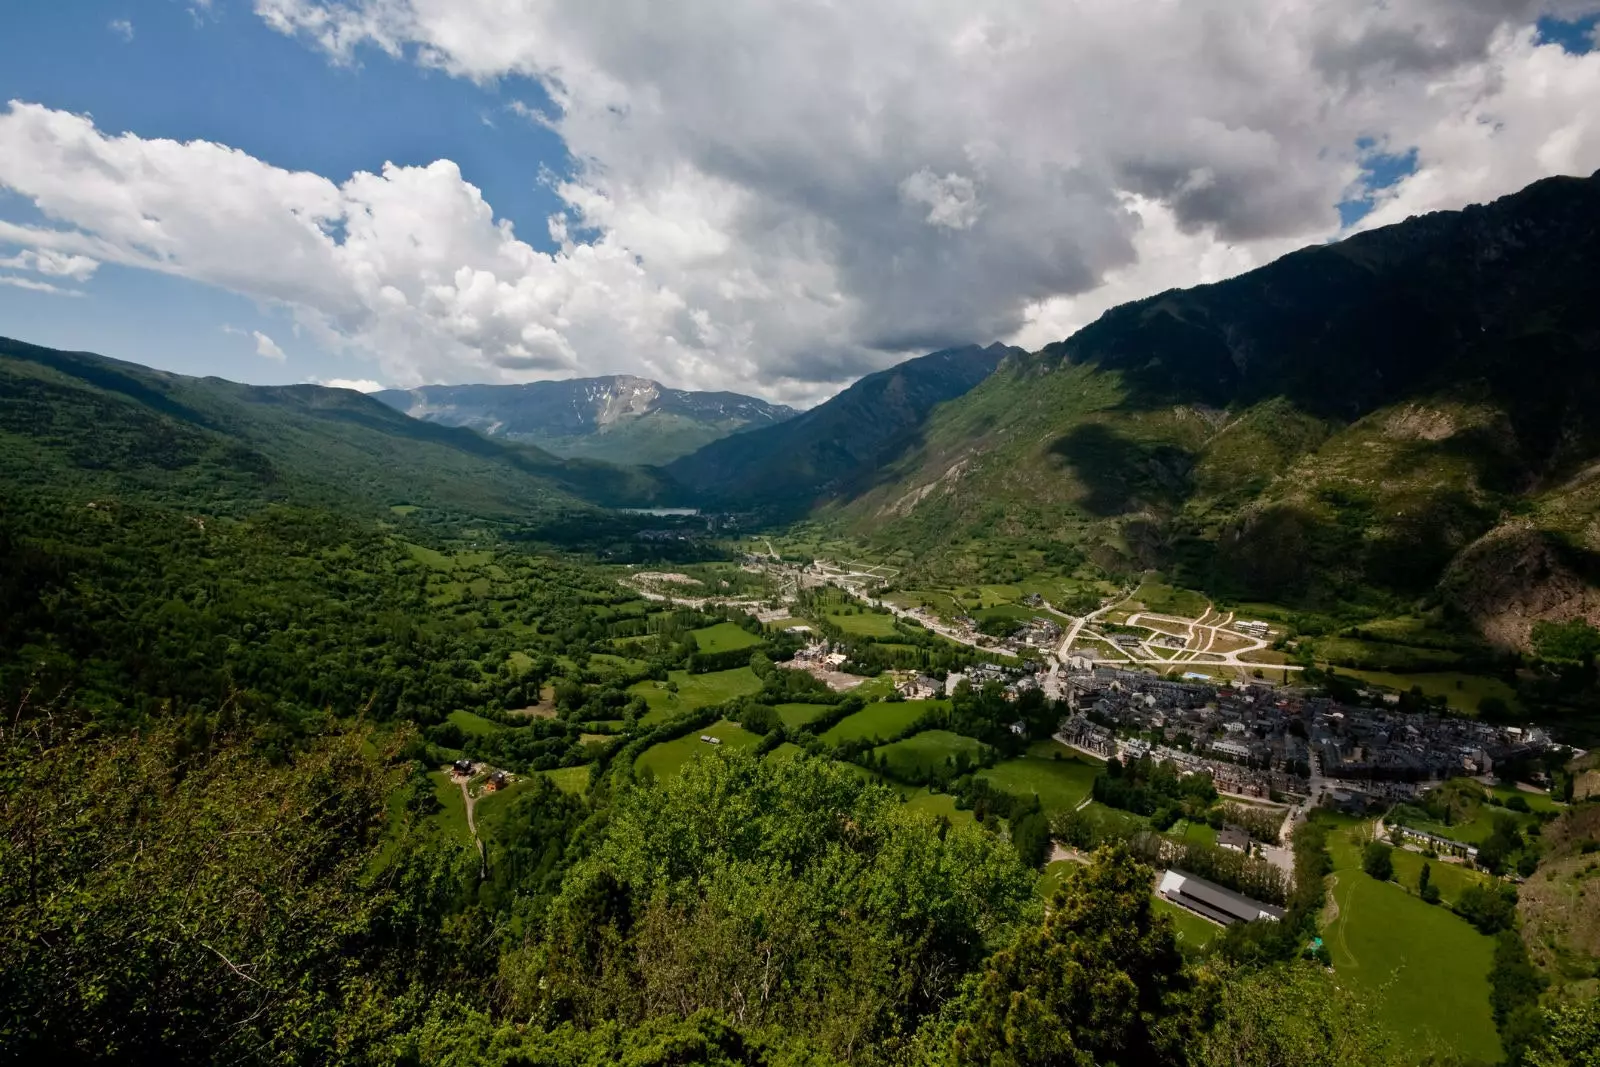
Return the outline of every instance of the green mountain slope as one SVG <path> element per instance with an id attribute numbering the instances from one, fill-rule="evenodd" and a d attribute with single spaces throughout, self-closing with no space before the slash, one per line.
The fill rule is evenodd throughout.
<path id="1" fill-rule="evenodd" d="M 412 417 L 451 426 L 466 426 L 490 436 L 534 445 L 559 456 L 629 464 L 664 464 L 735 433 L 775 425 L 797 415 L 793 409 L 731 392 L 700 392 L 671 389 L 651 380 L 629 376 L 611 376 L 514 385 L 437 385 L 408 390 L 385 390 L 371 395 Z"/>
<path id="2" fill-rule="evenodd" d="M 652 503 L 663 492 L 660 478 L 652 473 L 554 457 L 530 446 L 489 440 L 472 431 L 419 422 L 357 392 L 307 385 L 259 387 L 161 372 L 91 354 L 62 352 L 0 338 L 0 480 L 19 487 L 76 486 L 113 498 L 126 496 L 213 512 L 247 511 L 264 502 L 283 501 L 370 512 L 402 504 L 456 515 L 522 520 L 597 504 Z"/>
<path id="3" fill-rule="evenodd" d="M 936 405 L 966 393 L 989 375 L 1006 355 L 1021 352 L 996 343 L 986 348 L 969 346 L 928 354 L 865 377 L 828 401 L 787 422 L 715 442 L 665 467 L 666 472 L 699 500 L 729 507 L 766 509 L 773 514 L 792 515 L 821 500 L 856 492 L 884 466 L 918 445 L 921 424 Z"/>
<path id="4" fill-rule="evenodd" d="M 1497 641 L 1522 644 L 1534 617 L 1600 616 L 1594 589 L 1600 550 L 1595 464 L 1600 458 L 1600 180 L 1552 178 L 1487 206 L 1437 213 L 1298 253 L 1224 283 L 1163 294 L 1115 309 L 1064 342 L 1003 364 L 992 378 L 932 415 L 921 443 L 836 514 L 859 533 L 957 567 L 975 539 L 1033 549 L 1052 543 L 1082 546 L 1109 570 L 1168 567 L 1185 582 L 1230 595 L 1312 605 L 1384 605 L 1443 597 Z M 1515 582 L 1489 583 L 1489 571 L 1511 565 L 1519 576 Z"/>

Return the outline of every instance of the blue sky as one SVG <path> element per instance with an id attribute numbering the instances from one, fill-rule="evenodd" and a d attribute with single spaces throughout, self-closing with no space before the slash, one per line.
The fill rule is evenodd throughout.
<path id="1" fill-rule="evenodd" d="M 313 171 L 340 182 L 356 171 L 452 158 L 525 242 L 548 250 L 545 218 L 560 206 L 541 173 L 565 173 L 569 165 L 564 144 L 553 132 L 507 109 L 514 102 L 544 111 L 549 104 L 538 84 L 514 76 L 483 85 L 392 59 L 376 48 L 361 49 L 356 64 L 344 66 L 267 27 L 240 0 L 214 0 L 208 10 L 180 0 L 29 2 L 7 3 L 0 41 L 0 101 L 20 100 L 91 115 L 102 132 L 224 143 L 283 168 Z M 37 343 L 90 350 L 185 373 L 210 374 L 265 384 L 372 375 L 365 361 L 329 354 L 296 337 L 288 313 L 217 288 L 167 275 L 106 264 L 81 287 L 86 298 L 51 296 L 0 285 L 0 333 Z M 36 221 L 32 206 L 0 190 L 0 219 Z M 267 333 L 289 357 L 280 363 L 257 356 L 252 331 Z"/>
<path id="2" fill-rule="evenodd" d="M 633 373 L 685 388 L 732 389 L 803 407 L 863 374 L 938 347 L 1001 340 L 1033 349 L 1066 337 L 1117 303 L 1229 276 L 1350 231 L 1500 197 L 1552 173 L 1589 175 L 1600 165 L 1600 0 L 1517 0 L 1491 5 L 1441 0 L 1251 0 L 1163 5 L 1048 0 L 654 3 L 641 0 L 0 0 L 0 334 L 242 381 L 510 382 L 594 374 Z"/>

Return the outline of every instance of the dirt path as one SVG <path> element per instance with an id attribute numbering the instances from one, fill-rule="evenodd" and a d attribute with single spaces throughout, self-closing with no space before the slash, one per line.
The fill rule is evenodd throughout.
<path id="1" fill-rule="evenodd" d="M 475 807 L 476 799 L 471 793 L 468 786 L 469 779 L 459 777 L 458 782 L 462 792 L 467 822 L 473 841 L 479 853 L 483 876 L 487 877 L 487 864 L 486 849 L 476 829 L 475 818 Z"/>

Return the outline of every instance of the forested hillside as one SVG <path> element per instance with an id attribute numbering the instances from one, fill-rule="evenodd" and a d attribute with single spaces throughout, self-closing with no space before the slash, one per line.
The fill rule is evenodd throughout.
<path id="1" fill-rule="evenodd" d="M 449 516 L 521 521 L 584 509 L 590 504 L 649 504 L 662 492 L 659 479 L 643 472 L 586 461 L 562 460 L 527 445 L 491 441 L 469 430 L 421 423 L 357 392 L 311 385 L 261 387 L 167 373 L 86 353 L 66 353 L 0 338 L 0 472 L 10 484 L 36 486 L 80 485 L 113 498 L 129 497 L 228 513 L 250 510 L 264 502 L 306 504 L 375 514 L 396 506 Z"/>
<path id="2" fill-rule="evenodd" d="M 1497 642 L 1525 647 L 1533 620 L 1600 616 L 1600 544 L 1594 475 L 1600 437 L 1600 177 L 1548 179 L 1487 206 L 1438 213 L 1298 253 L 1227 282 L 1159 295 L 1115 309 L 1065 341 L 1003 365 L 993 377 L 932 413 L 919 444 L 837 515 L 864 538 L 906 547 L 919 558 L 958 568 L 967 542 L 1081 548 L 1114 573 L 1160 565 L 1185 584 L 1221 595 L 1319 607 L 1446 603 Z"/>
<path id="3" fill-rule="evenodd" d="M 856 492 L 879 477 L 880 469 L 917 445 L 924 420 L 935 406 L 965 393 L 991 374 L 1005 356 L 1021 352 L 996 343 L 986 348 L 971 346 L 932 353 L 865 377 L 825 403 L 785 423 L 715 442 L 667 466 L 666 471 L 697 501 L 738 510 L 761 510 L 771 517 L 796 518 L 824 499 Z"/>

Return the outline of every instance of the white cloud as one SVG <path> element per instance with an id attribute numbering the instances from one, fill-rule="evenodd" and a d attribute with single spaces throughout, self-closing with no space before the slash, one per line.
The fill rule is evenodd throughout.
<path id="1" fill-rule="evenodd" d="M 273 339 L 259 331 L 253 331 L 252 335 L 256 343 L 256 355 L 279 362 L 287 361 L 286 355 Z"/>
<path id="2" fill-rule="evenodd" d="M 108 30 L 126 42 L 132 42 L 135 33 L 133 25 L 129 19 L 113 19 L 107 25 Z"/>
<path id="3" fill-rule="evenodd" d="M 906 203 L 926 205 L 929 209 L 925 221 L 930 225 L 956 230 L 966 230 L 976 223 L 981 209 L 975 184 L 971 179 L 954 173 L 937 178 L 928 168 L 922 168 L 905 179 L 899 186 L 900 195 Z"/>
<path id="4" fill-rule="evenodd" d="M 0 285 L 12 287 L 46 294 L 79 297 L 86 295 L 81 291 L 63 288 L 53 284 L 28 278 L 11 275 L 0 275 Z"/>
<path id="5" fill-rule="evenodd" d="M 369 379 L 354 379 L 335 378 L 326 380 L 311 379 L 311 383 L 322 385 L 332 388 L 348 389 L 364 393 L 375 392 L 387 388 L 380 383 Z"/>
<path id="6" fill-rule="evenodd" d="M 313 342 L 371 356 L 388 382 L 507 380 L 628 370 L 691 387 L 735 387 L 802 402 L 905 354 L 958 341 L 1015 338 L 1042 344 L 1114 301 L 1229 273 L 1338 232 L 1337 200 L 1361 190 L 1362 138 L 1418 154 L 1418 173 L 1377 196 L 1369 223 L 1502 194 L 1543 173 L 1600 168 L 1600 52 L 1578 57 L 1539 43 L 1528 27 L 1541 12 L 1568 18 L 1600 8 L 1600 0 L 1393 0 L 1336 5 L 1310 0 L 1080 0 L 1067 8 L 1042 0 L 875 0 L 799 6 L 785 0 L 661 3 L 626 0 L 254 0 L 265 22 L 351 63 L 366 46 L 481 82 L 518 74 L 542 81 L 553 107 L 510 109 L 559 133 L 577 166 L 556 188 L 567 209 L 548 224 L 559 250 L 547 256 L 517 238 L 449 161 L 344 177 L 292 173 L 218 145 L 107 137 L 84 118 L 17 104 L 0 118 L 0 183 L 33 200 L 52 227 L 0 227 L 0 241 L 182 274 L 287 307 Z"/>
<path id="7" fill-rule="evenodd" d="M 96 272 L 99 262 L 88 256 L 64 254 L 47 249 L 26 249 L 15 255 L 0 259 L 0 268 L 25 270 L 47 276 L 68 278 L 80 282 L 86 281 Z"/>
<path id="8" fill-rule="evenodd" d="M 287 358 L 280 346 L 269 336 L 259 330 L 248 330 L 230 325 L 223 325 L 222 330 L 225 334 L 251 338 L 255 343 L 255 351 L 257 356 L 279 362 L 285 362 Z"/>

